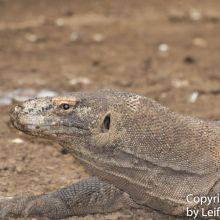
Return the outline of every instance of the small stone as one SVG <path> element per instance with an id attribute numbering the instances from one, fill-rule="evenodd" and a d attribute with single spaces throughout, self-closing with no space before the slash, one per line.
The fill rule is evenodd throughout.
<path id="1" fill-rule="evenodd" d="M 192 21 L 197 21 L 201 20 L 202 16 L 201 12 L 198 10 L 194 8 L 190 10 L 189 15 L 189 16 Z"/>
<path id="2" fill-rule="evenodd" d="M 37 93 L 37 97 L 53 97 L 57 95 L 57 92 L 49 90 L 41 90 L 41 91 Z"/>
<path id="3" fill-rule="evenodd" d="M 64 25 L 65 22 L 63 18 L 58 18 L 55 20 L 55 24 L 60 27 Z"/>
<path id="4" fill-rule="evenodd" d="M 14 138 L 16 139 L 11 140 L 11 142 L 17 144 L 21 144 L 25 142 L 23 140 L 19 138 Z"/>
<path id="5" fill-rule="evenodd" d="M 76 86 L 74 85 L 84 84 L 82 85 L 87 85 L 91 84 L 91 80 L 89 78 L 85 77 L 77 77 L 79 78 L 74 78 L 69 81 L 70 84 Z"/>
<path id="6" fill-rule="evenodd" d="M 198 98 L 199 94 L 200 93 L 196 91 L 192 93 L 189 98 L 189 102 L 191 103 L 195 103 Z"/>
<path id="7" fill-rule="evenodd" d="M 207 43 L 206 40 L 205 40 L 202 38 L 194 38 L 193 41 L 193 45 L 196 46 L 204 48 L 207 47 Z"/>
<path id="8" fill-rule="evenodd" d="M 195 57 L 194 59 L 192 56 L 187 56 L 184 58 L 184 62 L 188 64 L 192 64 L 196 63 Z"/>
<path id="9" fill-rule="evenodd" d="M 158 50 L 161 52 L 167 52 L 169 50 L 169 46 L 167 44 L 163 43 L 158 46 Z"/>
<path id="10" fill-rule="evenodd" d="M 104 36 L 100 33 L 97 33 L 93 35 L 93 40 L 98 43 L 102 42 L 104 40 Z"/>
<path id="11" fill-rule="evenodd" d="M 80 37 L 79 33 L 75 32 L 74 32 L 72 33 L 71 33 L 70 37 L 70 41 L 73 42 L 75 42 L 79 40 L 80 38 Z"/>
<path id="12" fill-rule="evenodd" d="M 25 38 L 29 41 L 34 43 L 34 42 L 38 41 L 38 37 L 34 34 L 28 33 L 26 35 L 25 33 Z"/>
<path id="13" fill-rule="evenodd" d="M 23 169 L 22 166 L 17 165 L 16 168 L 17 173 L 21 173 Z"/>
<path id="14" fill-rule="evenodd" d="M 189 83 L 187 80 L 175 79 L 171 81 L 171 83 L 174 88 L 179 88 L 186 87 L 190 84 Z"/>

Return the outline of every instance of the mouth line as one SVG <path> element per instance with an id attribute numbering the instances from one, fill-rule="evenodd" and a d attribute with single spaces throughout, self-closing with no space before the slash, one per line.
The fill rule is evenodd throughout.
<path id="1" fill-rule="evenodd" d="M 79 130 L 89 131 L 89 128 L 86 128 L 77 124 L 76 124 L 69 126 L 64 124 L 64 125 L 61 126 L 72 128 L 75 128 Z"/>
<path id="2" fill-rule="evenodd" d="M 35 131 L 46 128 L 47 127 L 51 127 L 51 128 L 55 126 L 51 124 L 38 125 L 36 124 L 22 124 L 16 121 L 12 121 L 13 126 L 18 129 L 25 132 L 29 131 L 27 132 Z M 79 125 L 70 126 L 64 125 L 60 125 L 57 127 L 61 126 L 59 127 L 65 127 L 74 129 L 75 131 L 82 132 L 87 132 L 90 130 L 87 128 L 85 128 Z M 52 130 L 51 131 L 52 133 Z"/>

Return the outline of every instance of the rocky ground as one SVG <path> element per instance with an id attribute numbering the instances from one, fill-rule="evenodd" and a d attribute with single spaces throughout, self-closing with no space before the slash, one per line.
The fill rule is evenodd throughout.
<path id="1" fill-rule="evenodd" d="M 113 88 L 140 93 L 157 100 L 176 111 L 208 119 L 220 119 L 220 40 L 220 2 L 216 0 L 207 1 L 203 0 L 174 1 L 116 0 L 111 1 L 69 0 L 24 0 L 18 1 L 0 0 L 0 196 L 11 196 L 22 192 L 40 193 L 52 190 L 80 180 L 88 176 L 81 166 L 70 156 L 61 151 L 58 145 L 44 140 L 27 136 L 12 128 L 9 122 L 8 111 L 12 103 L 33 96 L 52 95 L 58 93 L 82 90 L 88 91 L 103 88 Z M 81 219 L 168 219 L 170 218 L 151 211 L 135 211 L 127 210 L 113 214 L 90 216 Z"/>

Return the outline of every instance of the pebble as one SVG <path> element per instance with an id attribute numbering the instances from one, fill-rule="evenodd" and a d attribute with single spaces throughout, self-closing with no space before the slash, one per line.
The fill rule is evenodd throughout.
<path id="1" fill-rule="evenodd" d="M 70 42 L 75 42 L 79 40 L 80 38 L 80 34 L 76 32 L 72 32 L 74 33 L 71 33 L 70 38 Z"/>
<path id="2" fill-rule="evenodd" d="M 11 140 L 11 142 L 17 144 L 21 144 L 25 142 L 23 140 L 19 138 L 14 138 L 16 139 Z"/>
<path id="3" fill-rule="evenodd" d="M 187 64 L 192 64 L 196 63 L 196 59 L 194 57 L 190 56 L 186 56 L 184 59 L 184 62 Z"/>
<path id="4" fill-rule="evenodd" d="M 173 79 L 171 82 L 172 86 L 175 88 L 180 88 L 187 87 L 189 84 L 190 83 L 186 80 L 177 79 Z"/>
<path id="5" fill-rule="evenodd" d="M 16 169 L 17 173 L 21 173 L 23 170 L 22 166 L 18 165 L 17 164 Z"/>
<path id="6" fill-rule="evenodd" d="M 65 22 L 63 18 L 58 18 L 55 20 L 55 24 L 60 27 L 62 27 L 63 26 Z"/>
<path id="7" fill-rule="evenodd" d="M 189 11 L 189 16 L 192 21 L 197 21 L 201 20 L 202 16 L 201 12 L 197 9 L 193 8 Z"/>
<path id="8" fill-rule="evenodd" d="M 36 95 L 38 97 L 53 97 L 57 95 L 58 93 L 54 91 L 48 90 L 43 90 L 39 91 Z"/>
<path id="9" fill-rule="evenodd" d="M 57 95 L 58 93 L 54 91 L 45 89 L 38 91 L 33 89 L 27 88 L 29 89 L 18 89 L 11 91 L 5 92 L 1 92 L 0 90 L 0 105 L 9 105 L 14 102 L 22 102 L 35 97 L 52 97 Z"/>
<path id="10" fill-rule="evenodd" d="M 104 38 L 103 34 L 99 33 L 97 33 L 93 35 L 93 40 L 98 43 L 102 42 L 104 39 Z"/>
<path id="11" fill-rule="evenodd" d="M 29 41 L 34 43 L 34 42 L 38 41 L 38 37 L 34 34 L 28 33 L 26 35 L 25 33 L 25 38 Z"/>
<path id="12" fill-rule="evenodd" d="M 198 98 L 199 94 L 200 93 L 196 91 L 192 93 L 189 98 L 189 102 L 191 103 L 195 103 Z"/>
<path id="13" fill-rule="evenodd" d="M 87 85 L 91 84 L 91 80 L 89 78 L 85 77 L 77 77 L 79 78 L 74 78 L 69 81 L 70 84 L 75 86 L 80 84 Z"/>
<path id="14" fill-rule="evenodd" d="M 158 46 L 158 50 L 161 52 L 167 52 L 169 50 L 169 46 L 167 44 L 163 43 Z"/>
<path id="15" fill-rule="evenodd" d="M 203 48 L 207 47 L 207 41 L 205 39 L 201 38 L 194 38 L 192 43 L 193 43 L 194 46 L 202 47 Z"/>

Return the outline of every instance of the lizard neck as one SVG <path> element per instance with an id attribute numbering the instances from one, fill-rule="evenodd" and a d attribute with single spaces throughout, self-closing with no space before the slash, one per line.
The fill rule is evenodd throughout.
<path id="1" fill-rule="evenodd" d="M 151 108 L 146 108 L 146 113 L 134 119 L 133 124 L 137 124 L 140 126 L 135 126 L 135 129 L 129 128 L 127 137 L 128 141 L 125 144 L 122 150 L 127 153 L 131 154 L 135 157 L 145 160 L 162 167 L 167 167 L 177 171 L 184 171 L 199 174 L 203 174 L 211 172 L 214 172 L 220 168 L 220 126 L 195 118 L 178 114 L 173 112 L 157 103 L 153 103 Z"/>

